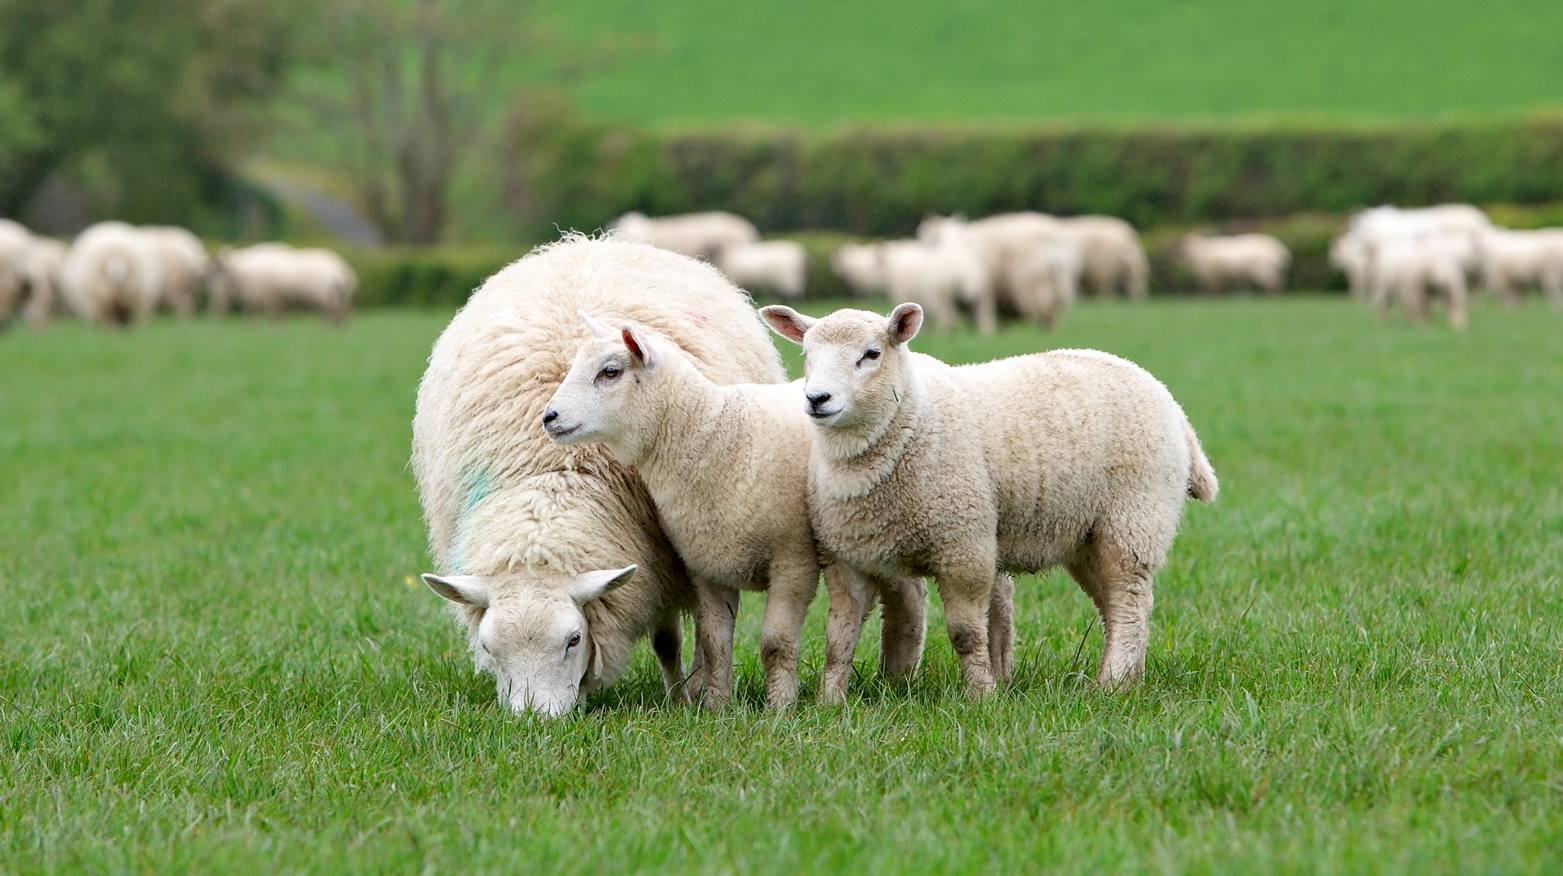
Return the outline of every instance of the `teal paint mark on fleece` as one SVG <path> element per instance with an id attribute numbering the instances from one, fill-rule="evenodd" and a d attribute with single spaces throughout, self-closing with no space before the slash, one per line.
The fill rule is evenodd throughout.
<path id="1" fill-rule="evenodd" d="M 477 507 L 490 492 L 491 478 L 486 468 L 480 468 L 474 470 L 469 476 L 470 483 L 465 501 L 457 523 L 457 532 L 452 552 L 451 566 L 453 574 L 461 574 L 468 532 L 468 521 Z"/>

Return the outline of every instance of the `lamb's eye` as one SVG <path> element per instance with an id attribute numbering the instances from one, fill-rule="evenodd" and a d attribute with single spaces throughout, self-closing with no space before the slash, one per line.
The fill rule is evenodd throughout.
<path id="1" fill-rule="evenodd" d="M 599 378 L 611 380 L 619 377 L 623 371 L 618 365 L 607 365 L 599 373 Z"/>
<path id="2" fill-rule="evenodd" d="M 880 357 L 881 351 L 876 348 L 870 348 L 864 352 L 859 361 L 860 366 L 863 362 L 876 360 Z"/>
<path id="3" fill-rule="evenodd" d="M 567 648 L 573 648 L 579 645 L 581 638 L 580 633 L 574 633 L 568 638 Z"/>

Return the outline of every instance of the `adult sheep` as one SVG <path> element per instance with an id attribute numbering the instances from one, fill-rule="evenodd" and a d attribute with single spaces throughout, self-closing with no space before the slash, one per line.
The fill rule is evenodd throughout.
<path id="1" fill-rule="evenodd" d="M 151 314 L 159 301 L 162 279 L 160 261 L 140 230 L 122 222 L 110 221 L 96 224 L 81 232 L 72 243 L 61 269 L 62 288 L 68 304 L 80 318 L 103 325 L 128 326 L 139 322 Z"/>
<path id="2" fill-rule="evenodd" d="M 7 327 L 20 303 L 27 286 L 27 266 L 33 235 L 24 227 L 10 220 L 0 219 L 0 328 Z"/>
<path id="3" fill-rule="evenodd" d="M 806 405 L 816 429 L 810 468 L 810 513 L 822 550 L 873 581 L 933 575 L 944 606 L 947 629 L 971 697 L 983 696 L 1009 675 L 1013 653 L 1010 574 L 1064 565 L 1097 606 L 1107 641 L 1097 678 L 1104 686 L 1119 686 L 1144 672 L 1154 578 L 1171 549 L 1187 497 L 1211 502 L 1219 491 L 1216 477 L 1186 416 L 1165 386 L 1132 362 L 1090 350 L 1058 350 L 955 368 L 906 348 L 923 323 L 919 306 L 904 302 L 886 316 L 844 309 L 816 321 L 778 304 L 760 311 L 775 331 L 804 348 Z"/>
<path id="4" fill-rule="evenodd" d="M 633 211 L 625 214 L 608 226 L 608 230 L 628 240 L 647 244 L 688 256 L 713 260 L 724 248 L 758 242 L 760 233 L 750 221 L 732 213 L 717 211 L 694 213 L 654 218 Z"/>
<path id="5" fill-rule="evenodd" d="M 635 642 L 648 635 L 670 692 L 681 681 L 679 615 L 694 608 L 695 595 L 658 521 L 651 499 L 640 480 L 600 445 L 555 446 L 540 425 L 546 403 L 564 380 L 577 349 L 591 336 L 576 314 L 581 309 L 617 324 L 632 321 L 666 336 L 688 354 L 702 374 L 721 384 L 783 382 L 786 373 L 747 297 L 708 264 L 625 240 L 569 237 L 509 265 L 478 289 L 437 341 L 417 396 L 412 461 L 439 575 L 425 577 L 465 626 L 476 665 L 494 673 L 500 698 L 513 710 L 562 715 L 587 691 L 613 683 L 627 667 Z"/>
<path id="6" fill-rule="evenodd" d="M 1148 260 L 1136 230 L 1124 220 L 1109 216 L 1086 215 L 1059 219 L 1062 230 L 1073 239 L 1080 252 L 1081 262 L 1081 284 L 1100 296 L 1109 296 L 1121 291 L 1132 299 L 1143 299 L 1147 296 Z"/>
<path id="7" fill-rule="evenodd" d="M 1063 310 L 1075 302 L 1083 266 L 1079 246 L 1057 218 L 1032 211 L 993 215 L 970 223 L 958 216 L 925 218 L 918 228 L 918 239 L 935 244 L 958 243 L 970 247 L 987 266 L 999 309 L 1026 319 L 1034 320 L 1051 331 Z"/>
<path id="8" fill-rule="evenodd" d="M 199 238 L 187 229 L 171 226 L 143 226 L 139 230 L 158 260 L 161 278 L 160 301 L 181 318 L 188 318 L 194 313 L 197 291 L 206 280 L 211 266 L 211 260 Z"/>
<path id="9" fill-rule="evenodd" d="M 1506 304 L 1518 303 L 1521 287 L 1537 286 L 1554 307 L 1563 308 L 1563 228 L 1522 230 L 1492 229 L 1481 237 L 1483 281 L 1489 292 Z"/>
<path id="10" fill-rule="evenodd" d="M 212 282 L 211 309 L 214 314 L 225 313 L 231 301 L 236 301 L 244 312 L 251 314 L 263 312 L 279 319 L 289 303 L 319 310 L 331 321 L 340 325 L 351 313 L 351 299 L 357 288 L 357 275 L 339 254 L 327 249 L 297 249 L 282 243 L 263 243 L 241 249 L 221 248 L 216 258 Z"/>
<path id="11" fill-rule="evenodd" d="M 799 300 L 805 296 L 808 266 L 807 252 L 801 244 L 787 239 L 732 245 L 715 253 L 714 263 L 734 283 L 751 292 L 771 292 L 789 300 Z"/>

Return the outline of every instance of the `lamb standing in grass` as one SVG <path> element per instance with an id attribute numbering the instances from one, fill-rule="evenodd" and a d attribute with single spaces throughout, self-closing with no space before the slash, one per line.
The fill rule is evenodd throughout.
<path id="1" fill-rule="evenodd" d="M 1430 292 L 1441 294 L 1445 300 L 1449 324 L 1459 331 L 1467 327 L 1467 291 L 1465 271 L 1458 251 L 1448 248 L 1446 240 L 1436 234 L 1392 237 L 1371 241 L 1368 247 L 1372 265 L 1370 277 L 1370 302 L 1381 319 L 1385 317 L 1391 304 L 1398 301 L 1410 320 L 1424 322 L 1428 316 L 1428 296 Z"/>
<path id="2" fill-rule="evenodd" d="M 781 305 L 761 309 L 772 329 L 805 348 L 807 411 L 817 424 L 810 473 L 810 507 L 821 548 L 871 580 L 934 575 L 944 607 L 947 627 L 971 697 L 983 696 L 1010 675 L 1013 651 L 1009 572 L 1034 572 L 1062 564 L 1097 605 L 1107 642 L 1097 678 L 1102 685 L 1119 686 L 1144 672 L 1154 578 L 1173 544 L 1187 495 L 1208 503 L 1217 496 L 1218 482 L 1183 411 L 1160 381 L 1130 362 L 1096 351 L 1062 350 L 955 368 L 906 348 L 924 318 L 916 304 L 901 304 L 887 318 L 859 310 L 842 310 L 816 321 Z"/>
<path id="3" fill-rule="evenodd" d="M 614 683 L 628 665 L 636 642 L 649 636 L 670 692 L 681 682 L 679 614 L 694 608 L 694 595 L 641 480 L 600 445 L 558 446 L 539 427 L 545 405 L 565 377 L 575 353 L 590 336 L 576 314 L 582 308 L 616 321 L 634 320 L 674 340 L 716 383 L 780 383 L 786 373 L 747 297 L 709 265 L 644 245 L 571 236 L 509 265 L 478 289 L 437 341 L 417 394 L 412 463 L 439 573 L 426 579 L 464 622 L 476 665 L 494 673 L 501 700 L 513 710 L 562 715 L 587 691 Z"/>
<path id="4" fill-rule="evenodd" d="M 1147 297 L 1148 261 L 1137 233 L 1130 224 L 1116 217 L 1087 215 L 1059 219 L 1063 232 L 1072 237 L 1081 254 L 1081 283 L 1098 295 L 1110 296 L 1121 290 L 1131 299 L 1139 300 Z"/>
<path id="5" fill-rule="evenodd" d="M 721 271 L 737 285 L 752 292 L 771 292 L 790 300 L 799 300 L 805 296 L 808 265 L 807 253 L 802 245 L 794 241 L 778 240 L 733 245 L 716 252 L 714 262 Z"/>
<path id="6" fill-rule="evenodd" d="M 1481 238 L 1483 281 L 1489 292 L 1507 305 L 1519 302 L 1519 288 L 1527 286 L 1537 286 L 1554 308 L 1563 308 L 1563 228 L 1520 231 L 1497 229 L 1486 232 Z"/>
<path id="7" fill-rule="evenodd" d="M 906 300 L 918 303 L 929 314 L 936 332 L 949 332 L 960 323 L 961 304 L 970 309 L 979 334 L 992 334 L 996 328 L 996 300 L 991 276 L 983 259 L 970 247 L 959 241 L 930 243 L 911 240 L 886 242 L 876 246 L 883 267 L 888 294 L 894 300 Z"/>
<path id="8" fill-rule="evenodd" d="M 1289 250 L 1277 238 L 1262 234 L 1242 234 L 1222 237 L 1205 237 L 1190 235 L 1183 239 L 1182 251 L 1202 292 L 1217 292 L 1248 283 L 1268 292 L 1279 292 L 1283 288 L 1291 257 Z"/>
<path id="9" fill-rule="evenodd" d="M 798 384 L 746 384 L 721 386 L 707 378 L 678 346 L 631 322 L 619 329 L 581 314 L 595 338 L 582 346 L 541 418 L 545 430 L 557 444 L 603 443 L 620 463 L 633 467 L 650 493 L 667 536 L 688 569 L 698 594 L 697 636 L 704 673 L 700 686 L 707 706 L 725 704 L 731 695 L 734 627 L 741 590 L 767 591 L 761 636 L 768 705 L 781 708 L 796 702 L 802 625 L 819 585 L 820 561 L 808 515 L 806 488 L 811 431 Z M 904 674 L 915 668 L 921 653 L 925 593 L 914 580 L 885 596 L 886 631 L 917 630 L 913 641 L 886 641 L 886 674 Z M 830 630 L 852 628 L 851 645 L 856 645 L 855 619 L 835 616 L 862 610 L 848 597 L 832 596 Z M 832 699 L 832 684 L 844 689 L 851 666 L 851 649 L 844 662 L 833 652 L 821 698 Z M 839 590 L 840 568 L 826 575 L 833 591 Z"/>
<path id="10" fill-rule="evenodd" d="M 760 234 L 753 224 L 744 218 L 728 212 L 713 211 L 652 218 L 638 212 L 625 213 L 607 229 L 630 241 L 644 243 L 692 257 L 714 260 L 721 251 L 729 247 L 757 242 Z"/>

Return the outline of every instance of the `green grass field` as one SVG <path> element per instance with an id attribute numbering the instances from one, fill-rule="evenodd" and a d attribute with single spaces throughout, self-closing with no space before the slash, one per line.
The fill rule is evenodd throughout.
<path id="1" fill-rule="evenodd" d="M 644 645 L 626 681 L 559 723 L 522 721 L 502 712 L 436 597 L 411 581 L 428 566 L 408 458 L 414 386 L 448 313 L 374 312 L 338 333 L 306 319 L 278 325 L 156 323 L 128 336 L 66 326 L 0 337 L 0 792 L 0 872 L 790 872 L 1557 873 L 1563 862 L 1563 317 L 1536 303 L 1511 312 L 1478 305 L 1470 332 L 1376 325 L 1365 311 L 1339 298 L 1305 297 L 1082 305 L 1052 337 L 1015 327 L 994 338 L 918 339 L 913 346 L 954 360 L 1089 345 L 1134 358 L 1166 381 L 1188 410 L 1223 481 L 1217 504 L 1191 507 L 1159 591 L 1147 678 L 1132 692 L 1106 696 L 1086 683 L 1102 644 L 1088 599 L 1059 574 L 1019 582 L 1017 679 L 978 706 L 965 702 L 949 643 L 936 626 L 923 670 L 903 689 L 876 682 L 871 630 L 850 704 L 770 715 L 761 710 L 755 601 L 745 604 L 738 706 L 719 716 L 666 706 Z M 822 660 L 820 604 L 807 637 L 804 693 L 811 696 Z"/>
<path id="2" fill-rule="evenodd" d="M 1097 0 L 1093 2 L 986 0 L 965 3 L 815 0 L 733 3 L 726 0 L 544 0 L 542 18 L 559 33 L 584 42 L 636 37 L 642 48 L 573 87 L 580 104 L 598 114 L 653 122 L 702 123 L 749 120 L 817 125 L 859 122 L 1212 119 L 1278 115 L 1357 119 L 1427 118 L 1452 114 L 1502 114 L 1563 105 L 1563 4 L 1541 0 L 1372 0 L 1278 4 L 1222 0 Z"/>

